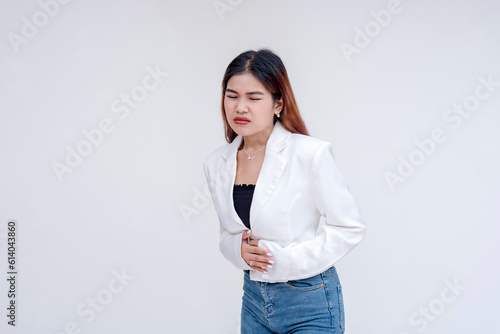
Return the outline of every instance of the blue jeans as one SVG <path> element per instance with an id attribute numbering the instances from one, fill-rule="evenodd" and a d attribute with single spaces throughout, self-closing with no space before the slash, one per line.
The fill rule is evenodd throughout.
<path id="1" fill-rule="evenodd" d="M 244 279 L 241 315 L 241 334 L 290 333 L 344 333 L 345 326 L 342 287 L 335 267 L 333 266 L 323 272 L 313 277 L 285 282 L 270 283 L 250 280 L 249 270 L 244 270 Z"/>

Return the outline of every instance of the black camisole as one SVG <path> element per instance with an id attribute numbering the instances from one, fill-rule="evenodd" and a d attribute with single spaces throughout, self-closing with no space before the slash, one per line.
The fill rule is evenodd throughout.
<path id="1" fill-rule="evenodd" d="M 251 204 L 255 187 L 255 184 L 235 184 L 233 188 L 233 200 L 235 209 L 241 219 L 246 227 L 250 229 L 250 223 L 249 218 Z"/>

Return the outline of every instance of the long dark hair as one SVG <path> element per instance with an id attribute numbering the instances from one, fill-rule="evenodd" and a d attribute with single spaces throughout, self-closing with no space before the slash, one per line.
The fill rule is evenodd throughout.
<path id="1" fill-rule="evenodd" d="M 238 55 L 228 66 L 224 74 L 222 82 L 222 95 L 221 108 L 225 131 L 225 139 L 230 143 L 237 137 L 237 133 L 231 128 L 226 118 L 224 103 L 224 97 L 228 81 L 233 75 L 247 73 L 251 73 L 271 92 L 274 103 L 282 97 L 284 103 L 282 111 L 280 113 L 280 119 L 274 114 L 274 123 L 280 121 L 285 129 L 293 133 L 309 135 L 308 131 L 298 109 L 292 88 L 284 65 L 280 57 L 267 48 L 263 48 L 256 51 L 249 50 Z"/>

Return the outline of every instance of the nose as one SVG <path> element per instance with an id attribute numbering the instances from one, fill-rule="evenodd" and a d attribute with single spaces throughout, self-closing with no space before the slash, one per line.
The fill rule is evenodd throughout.
<path id="1" fill-rule="evenodd" d="M 235 107 L 237 108 L 235 109 L 237 113 L 242 113 L 247 112 L 246 103 L 245 105 L 244 99 L 240 99 L 242 98 L 238 99 Z"/>

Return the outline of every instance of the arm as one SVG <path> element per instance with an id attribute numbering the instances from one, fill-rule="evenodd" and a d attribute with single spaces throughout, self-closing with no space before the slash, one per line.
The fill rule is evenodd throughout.
<path id="1" fill-rule="evenodd" d="M 248 270 L 253 270 L 244 260 L 242 257 L 241 250 L 242 236 L 244 232 L 239 233 L 235 234 L 230 234 L 220 223 L 220 233 L 219 248 L 224 257 L 232 263 L 237 269 Z"/>
<path id="2" fill-rule="evenodd" d="M 227 231 L 224 227 L 220 218 L 219 212 L 217 212 L 217 206 L 213 203 L 219 218 L 220 232 L 219 244 L 219 248 L 224 257 L 232 263 L 236 268 L 246 270 L 254 270 L 243 260 L 241 253 L 241 248 L 242 236 L 244 231 L 236 234 L 232 234 Z M 212 196 L 212 200 L 214 200 L 214 191 L 213 187 L 207 167 L 207 163 L 205 160 L 204 165 L 204 170 L 208 186 Z"/>
<path id="3" fill-rule="evenodd" d="M 274 256 L 276 260 L 275 267 L 262 276 L 274 281 L 283 281 L 304 278 L 311 272 L 319 273 L 336 263 L 362 241 L 366 232 L 364 220 L 350 192 L 345 179 L 335 163 L 332 145 L 327 141 L 316 153 L 312 161 L 309 185 L 309 191 L 320 213 L 325 216 L 326 220 L 325 224 L 320 224 L 314 238 L 300 243 L 296 242 L 284 247 L 275 242 L 268 240 L 259 240 L 259 246 L 268 249 Z"/>

